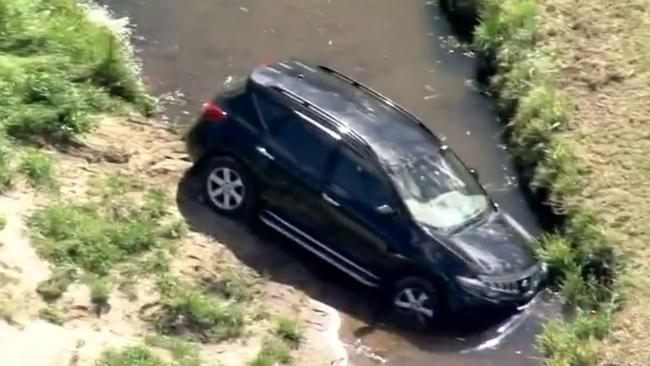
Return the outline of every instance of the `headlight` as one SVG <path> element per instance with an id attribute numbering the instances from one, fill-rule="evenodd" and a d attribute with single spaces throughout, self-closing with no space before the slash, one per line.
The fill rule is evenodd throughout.
<path id="1" fill-rule="evenodd" d="M 480 280 L 475 278 L 459 276 L 456 277 L 458 283 L 463 287 L 467 289 L 473 289 L 482 290 L 486 288 L 485 284 Z"/>
<path id="2" fill-rule="evenodd" d="M 481 296 L 494 297 L 499 295 L 498 291 L 496 291 L 491 288 L 484 282 L 479 279 L 470 277 L 458 276 L 457 275 L 456 279 L 459 285 L 468 292 L 476 295 Z"/>

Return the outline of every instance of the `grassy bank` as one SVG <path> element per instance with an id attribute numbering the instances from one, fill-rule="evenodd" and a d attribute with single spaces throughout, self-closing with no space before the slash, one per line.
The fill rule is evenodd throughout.
<path id="1" fill-rule="evenodd" d="M 120 109 L 127 103 L 138 106 L 143 112 L 147 112 L 151 106 L 141 87 L 133 70 L 129 66 L 132 62 L 127 51 L 117 35 L 100 21 L 90 19 L 87 6 L 79 6 L 76 0 L 5 0 L 0 3 L 0 132 L 14 138 L 27 139 L 50 137 L 65 139 L 87 131 L 92 127 L 92 114 Z M 0 156 L 0 177 L 4 176 L 2 162 Z M 0 146 L 7 143 L 0 141 Z"/>
<path id="2" fill-rule="evenodd" d="M 551 266 L 553 278 L 560 287 L 571 313 L 570 319 L 550 323 L 538 340 L 549 365 L 595 365 L 601 362 L 616 364 L 650 364 L 650 336 L 646 331 L 650 325 L 648 281 L 650 254 L 641 244 L 650 240 L 650 233 L 642 221 L 650 215 L 649 187 L 647 183 L 650 161 L 642 151 L 650 151 L 650 130 L 648 101 L 650 61 L 647 37 L 650 32 L 650 2 L 633 0 L 614 2 L 606 0 L 480 0 L 481 23 L 475 31 L 476 48 L 493 61 L 496 72 L 489 83 L 501 113 L 509 118 L 511 149 L 533 194 L 545 200 L 554 213 L 563 219 L 562 230 L 545 236 L 540 254 Z"/>

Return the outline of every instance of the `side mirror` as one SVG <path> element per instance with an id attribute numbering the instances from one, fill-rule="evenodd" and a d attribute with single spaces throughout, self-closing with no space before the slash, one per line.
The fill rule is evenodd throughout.
<path id="1" fill-rule="evenodd" d="M 470 167 L 469 171 L 472 176 L 476 179 L 478 180 L 479 178 L 478 170 L 477 172 L 475 169 L 471 168 Z"/>
<path id="2" fill-rule="evenodd" d="M 390 206 L 386 204 L 379 206 L 376 209 L 376 211 L 379 215 L 384 216 L 392 216 L 396 214 L 397 212 Z"/>

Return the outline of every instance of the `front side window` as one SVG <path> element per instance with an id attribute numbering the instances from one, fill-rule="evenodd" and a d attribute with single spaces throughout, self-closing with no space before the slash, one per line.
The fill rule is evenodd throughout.
<path id="1" fill-rule="evenodd" d="M 390 190 L 386 184 L 379 178 L 379 173 L 375 170 L 368 167 L 360 162 L 360 158 L 358 158 L 352 153 L 345 150 L 337 156 L 331 178 L 330 187 L 335 194 L 348 200 L 353 200 L 361 202 L 365 207 L 373 209 L 384 204 L 390 204 L 391 198 Z"/>
<path id="2" fill-rule="evenodd" d="M 405 203 L 412 215 L 418 222 L 443 230 L 454 230 L 465 225 L 484 214 L 489 208 L 489 200 L 480 185 L 452 152 L 444 148 L 437 152 L 414 156 L 408 156 L 401 159 L 389 166 L 389 173 Z"/>

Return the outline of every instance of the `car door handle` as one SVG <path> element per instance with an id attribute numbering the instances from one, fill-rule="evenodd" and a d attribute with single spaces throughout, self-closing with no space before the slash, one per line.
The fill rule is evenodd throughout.
<path id="1" fill-rule="evenodd" d="M 256 151 L 265 157 L 270 160 L 275 160 L 274 156 L 267 151 L 267 149 L 261 146 L 256 146 Z"/>
<path id="2" fill-rule="evenodd" d="M 322 196 L 323 200 L 333 206 L 338 207 L 340 206 L 340 203 L 339 203 L 328 195 L 327 193 L 322 193 Z"/>

